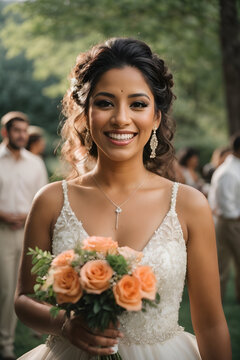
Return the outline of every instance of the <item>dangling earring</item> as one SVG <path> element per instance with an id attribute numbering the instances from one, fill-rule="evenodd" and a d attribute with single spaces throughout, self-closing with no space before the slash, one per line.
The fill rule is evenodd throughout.
<path id="1" fill-rule="evenodd" d="M 150 142 L 150 146 L 151 150 L 150 158 L 155 158 L 156 156 L 156 151 L 158 144 L 158 140 L 156 134 L 156 128 L 154 128 L 153 131 Z"/>
<path id="2" fill-rule="evenodd" d="M 88 152 L 91 150 L 92 146 L 92 139 L 89 129 L 87 128 L 85 139 L 85 146 Z"/>

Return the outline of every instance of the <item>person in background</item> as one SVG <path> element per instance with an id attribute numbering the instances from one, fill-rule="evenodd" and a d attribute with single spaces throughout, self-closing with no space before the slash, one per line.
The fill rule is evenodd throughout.
<path id="1" fill-rule="evenodd" d="M 29 136 L 28 141 L 26 148 L 28 150 L 32 153 L 36 155 L 42 156 L 44 152 L 46 145 L 46 143 L 44 137 L 43 129 L 37 126 L 29 126 L 28 128 L 28 132 Z"/>
<path id="2" fill-rule="evenodd" d="M 224 147 L 223 147 L 215 149 L 212 155 L 210 163 L 205 164 L 202 170 L 203 175 L 204 179 L 207 183 L 210 183 L 214 172 L 225 160 L 227 156 L 231 154 L 232 152 L 231 148 L 228 146 Z"/>
<path id="3" fill-rule="evenodd" d="M 223 299 L 225 294 L 227 282 L 229 277 L 230 263 L 233 258 L 236 269 L 236 294 L 237 300 L 240 304 L 240 132 L 232 138 L 232 149 L 233 153 L 227 157 L 225 161 L 220 165 L 214 173 L 212 179 L 208 197 L 210 205 L 215 216 L 216 238 L 217 240 L 219 267 L 221 286 L 221 294 Z"/>
<path id="4" fill-rule="evenodd" d="M 182 174 L 183 180 L 184 178 L 184 183 L 193 187 L 201 191 L 204 184 L 203 180 L 200 177 L 196 169 L 197 169 L 199 162 L 199 155 L 198 151 L 194 148 L 190 147 L 186 147 L 178 151 L 177 155 L 178 163 L 179 163 Z"/>
<path id="5" fill-rule="evenodd" d="M 29 122 L 28 118 L 24 113 L 16 111 L 12 111 L 3 116 L 1 120 L 3 141 L 0 148 L 0 305 L 0 356 L 1 360 L 6 360 L 15 359 L 14 350 L 14 336 L 16 324 L 16 317 L 13 304 L 19 263 L 22 248 L 24 232 L 24 226 L 26 218 L 31 206 L 32 200 L 37 191 L 48 182 L 46 170 L 42 160 L 25 149 L 28 139 L 28 130 Z"/>

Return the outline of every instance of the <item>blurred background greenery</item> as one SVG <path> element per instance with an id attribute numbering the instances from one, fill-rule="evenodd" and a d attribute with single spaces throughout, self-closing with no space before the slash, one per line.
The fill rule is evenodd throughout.
<path id="1" fill-rule="evenodd" d="M 176 100 L 172 113 L 177 123 L 175 147 L 194 146 L 200 150 L 200 165 L 208 162 L 215 147 L 227 145 L 229 134 L 240 129 L 240 105 L 234 107 L 225 95 L 224 88 L 234 102 L 240 95 L 240 50 L 239 19 L 240 0 L 98 0 L 31 0 L 27 1 L 0 1 L 0 8 L 0 116 L 11 110 L 20 110 L 29 114 L 32 124 L 44 127 L 48 146 L 44 155 L 50 175 L 54 172 L 56 166 L 53 151 L 58 141 L 57 130 L 60 119 L 61 99 L 68 85 L 68 75 L 78 53 L 87 49 L 92 45 L 107 38 L 117 36 L 131 36 L 146 41 L 166 61 L 174 75 Z M 226 75 L 232 70 L 231 78 Z"/>

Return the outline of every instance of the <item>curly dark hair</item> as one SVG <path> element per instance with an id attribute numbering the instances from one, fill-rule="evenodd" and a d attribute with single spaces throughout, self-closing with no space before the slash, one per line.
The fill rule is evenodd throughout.
<path id="1" fill-rule="evenodd" d="M 173 86 L 173 78 L 163 60 L 151 51 L 150 47 L 142 41 L 130 38 L 114 38 L 95 46 L 90 50 L 78 56 L 75 66 L 70 74 L 72 81 L 72 86 L 65 95 L 63 101 L 63 115 L 67 118 L 62 129 L 62 136 L 65 141 L 62 148 L 62 155 L 73 167 L 73 171 L 70 177 L 76 177 L 79 173 L 77 166 L 79 162 L 79 149 L 84 149 L 87 145 L 87 125 L 86 121 L 89 105 L 89 99 L 97 83 L 102 75 L 109 70 L 115 68 L 122 68 L 126 66 L 130 66 L 140 70 L 153 94 L 155 102 L 155 111 L 161 111 L 161 123 L 157 130 L 158 144 L 156 151 L 156 157 L 150 160 L 150 140 L 146 143 L 143 153 L 143 162 L 146 168 L 153 172 L 166 177 L 172 177 L 170 171 L 171 167 L 171 163 L 174 157 L 174 150 L 171 142 L 175 128 L 175 123 L 168 115 L 173 101 L 175 97 L 171 89 Z M 88 154 L 97 159 L 97 147 L 94 142 Z"/>

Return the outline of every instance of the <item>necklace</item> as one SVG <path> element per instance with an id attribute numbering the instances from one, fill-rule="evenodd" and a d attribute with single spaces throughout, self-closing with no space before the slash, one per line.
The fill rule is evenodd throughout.
<path id="1" fill-rule="evenodd" d="M 119 216 L 122 211 L 122 207 L 137 191 L 144 183 L 145 181 L 145 177 L 143 181 L 143 182 L 140 183 L 130 195 L 125 201 L 118 205 L 108 196 L 102 188 L 97 181 L 93 175 L 92 177 L 98 188 L 109 201 L 114 205 L 115 209 L 116 218 L 115 223 L 115 229 L 117 230 L 118 228 Z"/>

